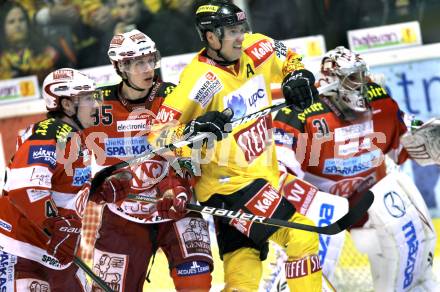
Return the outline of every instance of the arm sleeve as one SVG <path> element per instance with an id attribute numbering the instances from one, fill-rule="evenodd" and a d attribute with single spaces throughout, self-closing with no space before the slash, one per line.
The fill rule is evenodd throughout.
<path id="1" fill-rule="evenodd" d="M 287 171 L 301 177 L 303 173 L 301 166 L 296 157 L 296 152 L 297 144 L 300 134 L 304 131 L 304 127 L 296 117 L 296 113 L 290 109 L 284 108 L 278 112 L 274 120 L 274 137 L 278 162 L 282 169 L 286 168 Z"/>
<path id="2" fill-rule="evenodd" d="M 192 77 L 196 74 L 191 74 L 191 70 L 185 69 L 182 73 L 179 85 L 175 87 L 173 91 L 167 95 L 163 103 L 160 107 L 154 124 L 151 132 L 148 137 L 149 142 L 154 148 L 158 148 L 182 139 L 184 127 L 189 122 L 205 112 L 204 103 L 199 99 L 197 81 L 204 76 Z M 209 97 L 204 96 L 203 101 L 211 99 L 212 101 L 213 96 Z"/>
<path id="3" fill-rule="evenodd" d="M 281 83 L 285 76 L 289 73 L 300 69 L 304 69 L 304 65 L 302 62 L 302 56 L 288 48 L 280 41 L 276 40 L 272 40 L 274 47 L 275 54 L 273 63 L 272 72 L 272 82 Z"/>
<path id="4" fill-rule="evenodd" d="M 8 195 L 10 202 L 25 216 L 32 222 L 43 229 L 43 223 L 49 216 L 56 216 L 57 212 L 57 208 L 51 196 L 52 180 L 57 165 L 56 160 L 56 148 L 55 144 L 45 144 L 33 143 L 26 141 L 18 150 L 15 155 L 13 160 L 9 166 L 8 181 L 7 180 Z"/>

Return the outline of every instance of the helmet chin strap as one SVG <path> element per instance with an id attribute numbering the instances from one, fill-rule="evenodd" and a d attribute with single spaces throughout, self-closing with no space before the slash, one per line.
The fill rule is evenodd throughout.
<path id="1" fill-rule="evenodd" d="M 138 87 L 130 82 L 128 78 L 123 78 L 123 82 L 129 87 L 139 92 L 145 91 L 147 89 L 143 89 L 139 87 Z"/>
<path id="2" fill-rule="evenodd" d="M 138 87 L 130 82 L 129 80 L 126 72 L 121 72 L 121 71 L 116 64 L 115 67 L 115 68 L 118 74 L 122 79 L 125 84 L 129 87 L 139 92 L 145 91 L 147 89 L 143 89 L 139 87 Z"/>
<path id="3" fill-rule="evenodd" d="M 217 36 L 220 42 L 220 47 L 219 49 L 215 49 L 210 46 L 207 40 L 206 42 L 207 46 L 216 53 L 218 57 L 219 57 L 224 60 L 215 60 L 217 63 L 223 66 L 228 66 L 233 64 L 237 62 L 237 60 L 229 61 L 221 52 L 221 51 L 223 47 L 223 32 L 222 30 L 220 37 L 218 34 Z M 223 28 L 222 29 L 223 31 Z"/>

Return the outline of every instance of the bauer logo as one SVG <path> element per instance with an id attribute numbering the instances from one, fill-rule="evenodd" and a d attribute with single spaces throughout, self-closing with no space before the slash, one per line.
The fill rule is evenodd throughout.
<path id="1" fill-rule="evenodd" d="M 29 152 L 28 160 L 28 164 L 32 164 L 37 163 L 44 164 L 50 166 L 51 168 L 55 168 L 56 164 L 56 146 L 54 145 L 38 145 L 34 146 L 31 146 Z"/>

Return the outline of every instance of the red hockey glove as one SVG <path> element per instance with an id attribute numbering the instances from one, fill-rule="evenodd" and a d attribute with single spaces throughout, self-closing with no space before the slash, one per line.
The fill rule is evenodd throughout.
<path id="1" fill-rule="evenodd" d="M 133 177 L 130 171 L 123 169 L 114 172 L 111 176 L 106 179 L 102 185 L 96 192 L 96 193 L 91 200 L 95 202 L 100 203 L 103 201 L 107 203 L 114 203 L 124 199 L 130 194 L 131 190 L 131 181 Z"/>
<path id="2" fill-rule="evenodd" d="M 57 258 L 60 263 L 64 265 L 72 262 L 75 255 L 78 247 L 80 243 L 80 234 L 82 225 L 81 220 L 77 217 L 54 217 L 45 220 L 44 225 L 45 227 L 51 235 L 51 238 L 49 243 L 47 249 L 48 254 L 52 255 Z"/>
<path id="3" fill-rule="evenodd" d="M 158 200 L 157 205 L 156 205 L 159 216 L 165 219 L 169 219 L 178 220 L 185 216 L 186 212 L 186 204 L 188 200 L 188 193 L 187 189 L 183 186 L 184 182 L 182 178 L 176 176 L 174 171 L 170 171 L 169 175 L 164 179 L 157 184 L 158 191 L 162 196 L 162 198 Z"/>

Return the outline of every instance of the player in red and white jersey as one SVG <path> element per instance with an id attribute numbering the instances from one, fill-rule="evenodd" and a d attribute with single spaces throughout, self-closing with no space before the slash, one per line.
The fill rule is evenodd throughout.
<path id="1" fill-rule="evenodd" d="M 98 105 L 97 100 L 98 95 L 93 80 L 76 70 L 64 67 L 49 74 L 43 82 L 43 94 L 48 111 L 48 118 L 32 125 L 18 138 L 17 149 L 7 168 L 6 179 L 2 197 L 0 197 L 0 245 L 2 249 L 2 257 L 8 267 L 5 271 L 8 275 L 1 284 L 2 290 L 6 287 L 6 291 L 87 291 L 85 275 L 71 262 L 79 245 L 81 226 L 81 219 L 89 193 L 90 179 L 89 152 L 83 146 L 83 140 L 78 131 L 93 125 L 93 115 Z"/>
<path id="2" fill-rule="evenodd" d="M 139 194 L 159 199 L 157 204 L 147 203 L 128 200 L 106 205 L 103 210 L 102 221 L 95 246 L 93 258 L 94 271 L 116 291 L 142 291 L 149 263 L 158 248 L 162 249 L 167 256 L 172 277 L 177 291 L 209 291 L 211 284 L 212 260 L 207 222 L 199 215 L 186 212 L 185 203 L 191 199 L 191 185 L 190 180 L 177 175 L 167 161 L 158 155 L 132 169 L 134 176 L 133 183 Z M 88 129 L 88 137 L 99 137 L 98 148 L 93 146 L 97 163 L 101 166 L 108 166 L 147 152 L 151 149 L 146 138 L 158 110 L 164 99 L 174 88 L 174 84 L 161 81 L 154 71 L 160 64 L 160 55 L 153 41 L 145 34 L 136 29 L 122 34 L 115 35 L 110 44 L 108 55 L 116 71 L 123 80 L 118 84 L 101 88 L 103 93 L 104 101 L 97 116 L 96 126 Z M 168 197 L 163 197 L 166 192 Z"/>
<path id="3" fill-rule="evenodd" d="M 318 81 L 318 85 L 325 85 L 335 81 L 334 66 L 342 66 L 349 62 L 350 68 L 346 69 L 349 73 L 343 81 L 356 89 L 345 88 L 343 83 L 338 92 L 332 91 L 323 95 L 310 106 L 300 113 L 291 108 L 283 108 L 276 116 L 274 126 L 278 144 L 284 147 L 278 147 L 278 159 L 293 172 L 299 174 L 303 172 L 305 180 L 317 186 L 324 191 L 351 199 L 356 194 L 368 188 L 385 176 L 385 165 L 382 153 L 389 154 L 397 164 L 401 164 L 407 159 L 408 155 L 399 142 L 399 137 L 406 132 L 407 128 L 403 120 L 403 114 L 396 103 L 381 86 L 366 79 L 366 64 L 360 57 L 341 47 L 329 52 L 323 60 L 322 67 L 323 77 Z M 295 155 L 301 165 L 294 162 Z M 359 88 L 362 92 L 355 90 Z"/>
<path id="4" fill-rule="evenodd" d="M 402 142 L 402 137 L 408 135 L 403 113 L 384 88 L 373 82 L 367 73 L 367 66 L 361 56 L 343 47 L 338 47 L 326 54 L 322 60 L 320 86 L 339 81 L 338 89 L 321 95 L 318 100 L 310 100 L 309 106 L 301 110 L 285 108 L 279 111 L 274 120 L 274 132 L 277 145 L 277 155 L 281 168 L 296 174 L 326 192 L 348 198 L 350 205 L 355 204 L 365 190 L 371 189 L 375 195 L 375 202 L 365 217 L 357 223 L 351 231 L 353 240 L 363 252 L 368 253 L 372 269 L 375 291 L 405 291 L 419 285 L 432 288 L 429 276 L 430 269 L 429 262 L 432 256 L 436 238 L 425 203 L 417 189 L 401 179 L 394 179 L 390 187 L 390 174 L 387 175 L 384 155 L 388 155 L 395 163 L 400 164 L 410 157 Z M 326 267 L 326 261 L 321 257 L 324 272 L 335 267 Z M 323 247 L 320 239 L 320 257 L 323 248 L 328 250 L 342 247 Z M 289 94 L 283 83 L 283 92 L 285 96 Z M 393 190 L 384 191 L 385 184 Z M 388 183 L 380 183 L 382 179 Z"/>

